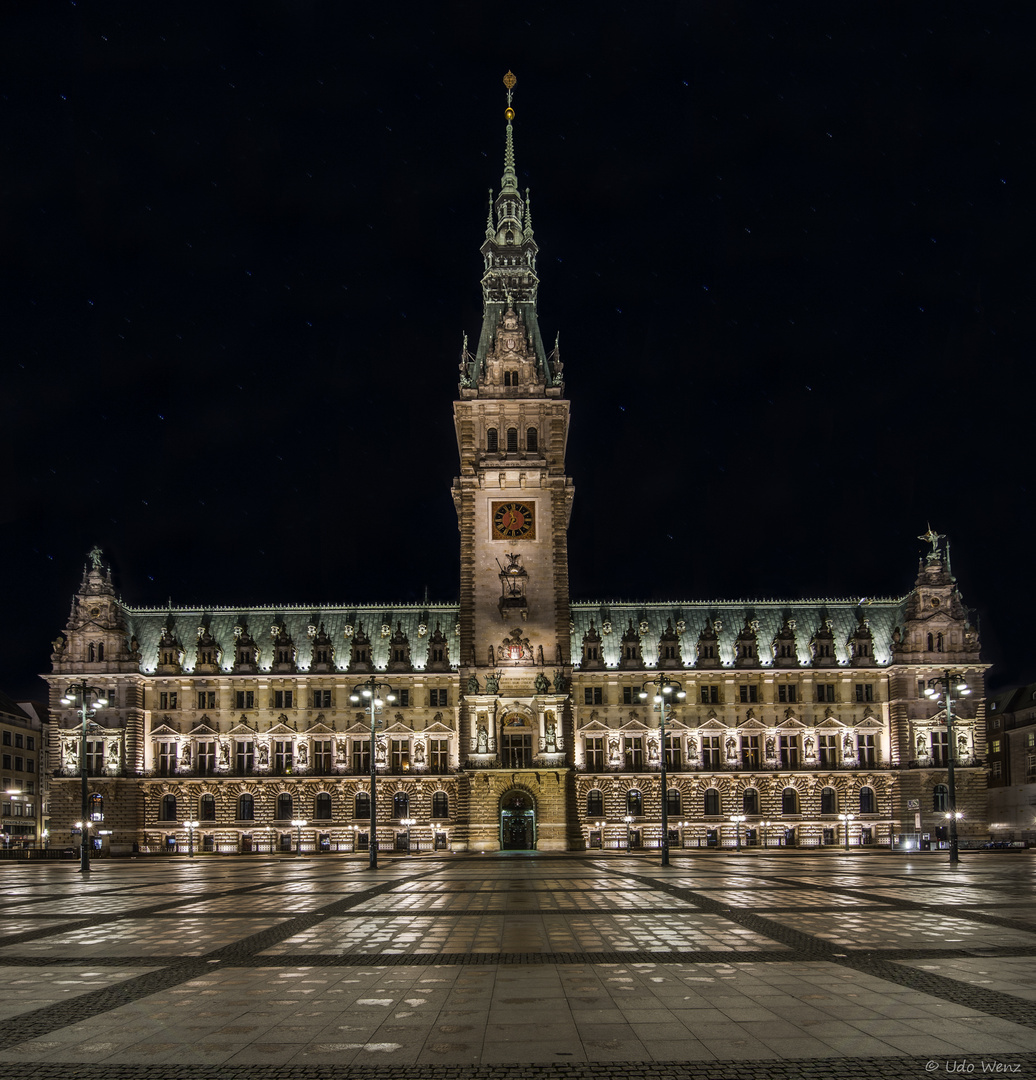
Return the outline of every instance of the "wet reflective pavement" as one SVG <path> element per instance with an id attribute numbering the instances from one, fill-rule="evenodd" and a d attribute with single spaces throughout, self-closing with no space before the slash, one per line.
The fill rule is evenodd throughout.
<path id="1" fill-rule="evenodd" d="M 0 1075 L 109 1077 L 330 1076 L 436 1077 L 670 1075 L 675 1061 L 686 1075 L 799 1076 L 823 1062 L 830 1075 L 914 1076 L 927 1071 L 1033 1071 L 1036 1061 L 1036 924 L 1031 907 L 1036 858 L 1026 853 L 972 854 L 953 870 L 938 856 L 782 853 L 679 857 L 665 870 L 651 856 L 442 856 L 387 860 L 375 874 L 356 858 L 184 858 L 96 862 L 87 881 L 72 863 L 3 863 L 0 956 L 8 990 L 0 1004 Z"/>

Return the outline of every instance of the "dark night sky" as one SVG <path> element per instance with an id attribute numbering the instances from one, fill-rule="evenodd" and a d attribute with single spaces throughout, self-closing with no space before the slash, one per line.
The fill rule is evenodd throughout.
<path id="1" fill-rule="evenodd" d="M 0 18 L 0 245 L 6 270 L 2 300 L 3 532 L 8 596 L 0 685 L 17 696 L 40 695 L 52 637 L 63 628 L 87 549 L 98 542 L 111 560 L 117 588 L 130 604 L 380 602 L 456 598 L 459 542 L 449 487 L 458 462 L 451 417 L 462 332 L 477 336 L 486 191 L 502 174 L 504 71 L 517 74 L 515 136 L 520 185 L 532 187 L 544 338 L 560 333 L 573 420 L 567 462 L 577 490 L 570 536 L 572 594 L 578 599 L 900 595 L 911 587 L 927 521 L 949 536 L 964 601 L 977 607 L 995 685 L 1036 677 L 1024 619 L 1036 599 L 1029 548 L 1034 531 L 1029 424 L 1032 301 L 1033 21 L 1028 5 L 955 3 L 561 5 L 254 3 L 239 5 L 9 3 Z"/>

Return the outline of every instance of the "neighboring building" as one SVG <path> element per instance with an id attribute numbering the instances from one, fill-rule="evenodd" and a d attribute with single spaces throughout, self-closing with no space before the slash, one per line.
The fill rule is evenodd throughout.
<path id="1" fill-rule="evenodd" d="M 559 349 L 546 347 L 538 324 L 536 256 L 528 198 L 518 191 L 509 106 L 502 187 L 492 204 L 482 245 L 484 318 L 476 346 L 461 352 L 459 396 L 453 407 L 461 467 L 452 489 L 460 526 L 460 602 L 438 605 L 139 609 L 120 603 L 96 549 L 76 595 L 65 634 L 55 642 L 49 681 L 54 730 L 52 811 L 55 837 L 80 817 L 77 715 L 58 703 L 73 676 L 103 686 L 111 703 L 98 714 L 85 748 L 93 793 L 115 844 L 182 850 L 186 817 L 201 820 L 201 847 L 230 852 L 288 846 L 296 814 L 306 819 L 305 844 L 321 850 L 355 850 L 367 837 L 370 743 L 368 716 L 349 701 L 350 691 L 374 672 L 397 693 L 373 750 L 379 771 L 378 804 L 384 846 L 406 843 L 403 818 L 414 818 L 413 843 L 422 848 L 571 850 L 661 843 L 660 758 L 667 756 L 671 842 L 688 846 L 734 843 L 731 815 L 745 813 L 747 841 L 815 845 L 842 841 L 839 813 L 852 813 L 851 844 L 889 844 L 895 836 L 944 828 L 946 760 L 954 752 L 963 836 L 986 836 L 983 671 L 976 632 L 966 618 L 942 537 L 932 533 L 912 591 L 895 599 L 740 602 L 575 603 L 569 598 L 567 530 L 574 489 L 565 469 L 569 416 Z M 965 672 L 973 688 L 950 744 L 944 714 L 922 692 L 948 667 Z M 671 709 L 665 747 L 658 744 L 658 713 L 641 703 L 641 687 L 661 673 L 680 682 L 687 697 Z"/>
<path id="2" fill-rule="evenodd" d="M 22 846 L 34 846 L 42 837 L 39 816 L 41 774 L 40 765 L 43 736 L 43 726 L 36 715 L 0 692 L 0 741 L 2 745 L 2 786 L 0 790 L 0 831 L 3 847 Z"/>
<path id="3" fill-rule="evenodd" d="M 986 724 L 989 754 L 988 813 L 991 840 L 1036 842 L 1036 683 L 1003 692 L 990 700 Z"/>

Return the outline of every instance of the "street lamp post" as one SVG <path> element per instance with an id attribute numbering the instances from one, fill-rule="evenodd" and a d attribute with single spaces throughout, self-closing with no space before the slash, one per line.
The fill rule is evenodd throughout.
<path id="1" fill-rule="evenodd" d="M 410 818 L 401 818 L 401 823 L 406 829 L 406 853 L 409 857 L 410 852 L 411 836 L 411 827 L 415 822 L 416 819 Z"/>
<path id="2" fill-rule="evenodd" d="M 764 820 L 760 822 L 760 828 L 762 829 L 763 837 L 763 843 L 762 845 L 765 849 L 768 845 L 768 832 L 771 822 L 768 820 Z"/>
<path id="3" fill-rule="evenodd" d="M 88 779 L 87 756 L 87 731 L 88 719 L 93 716 L 97 708 L 105 708 L 108 703 L 103 689 L 90 685 L 84 678 L 78 682 L 71 684 L 66 690 L 65 696 L 60 699 L 62 705 L 76 707 L 81 716 L 80 760 L 81 792 L 81 814 L 84 825 L 81 835 L 81 859 L 80 872 L 85 874 L 90 872 L 90 861 L 88 836 L 89 830 Z"/>
<path id="4" fill-rule="evenodd" d="M 947 733 L 947 771 L 949 834 L 949 865 L 957 865 L 959 861 L 959 849 L 957 823 L 961 815 L 957 813 L 955 783 L 955 751 L 953 725 L 954 690 L 960 696 L 968 696 L 971 692 L 962 673 L 945 670 L 942 676 L 936 681 L 942 684 L 945 697 Z M 931 686 L 924 693 L 934 701 L 939 700 L 940 693 Z"/>
<path id="5" fill-rule="evenodd" d="M 370 803 L 369 869 L 377 870 L 377 810 L 376 787 L 377 776 L 376 743 L 377 713 L 385 701 L 392 703 L 396 698 L 390 686 L 377 680 L 373 674 L 369 679 L 355 687 L 349 698 L 354 704 L 366 700 L 369 705 L 370 727 L 370 751 L 369 755 L 371 788 Z M 383 700 L 378 694 L 385 691 Z"/>
<path id="6" fill-rule="evenodd" d="M 627 854 L 630 854 L 631 848 L 631 825 L 634 819 L 632 816 L 627 814 L 623 820 L 625 821 L 627 830 L 626 836 L 627 844 Z"/>
<path id="7" fill-rule="evenodd" d="M 307 825 L 308 821 L 304 819 L 298 819 L 296 818 L 291 821 L 292 826 L 296 829 L 296 857 L 301 857 L 301 829 Z"/>
<path id="8" fill-rule="evenodd" d="M 669 866 L 668 810 L 667 799 L 666 738 L 665 734 L 666 696 L 674 696 L 682 701 L 687 695 L 679 683 L 660 673 L 656 679 L 646 681 L 645 686 L 654 685 L 657 691 L 653 698 L 659 712 L 660 758 L 661 814 L 662 837 L 661 856 L 661 865 Z M 648 696 L 647 690 L 642 688 L 639 694 L 640 700 L 646 700 Z"/>
<path id="9" fill-rule="evenodd" d="M 736 834 L 736 850 L 739 854 L 741 851 L 741 844 L 740 827 L 742 822 L 746 820 L 746 816 L 744 815 L 735 814 L 731 816 L 730 820 L 735 824 Z"/>
<path id="10" fill-rule="evenodd" d="M 850 823 L 855 819 L 855 815 L 851 813 L 838 813 L 838 818 L 844 822 L 844 839 L 845 851 L 849 852 L 849 831 Z"/>
<path id="11" fill-rule="evenodd" d="M 188 850 L 189 858 L 193 858 L 194 852 L 194 843 L 193 845 L 194 830 L 198 828 L 201 823 L 197 820 L 189 820 L 184 822 L 184 826 L 188 832 Z"/>

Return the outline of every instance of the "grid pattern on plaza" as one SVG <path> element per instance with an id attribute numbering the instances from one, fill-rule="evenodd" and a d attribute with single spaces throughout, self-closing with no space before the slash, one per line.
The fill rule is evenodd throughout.
<path id="1" fill-rule="evenodd" d="M 768 1062 L 776 1075 L 794 1075 L 795 1063 L 821 1062 L 889 1075 L 919 1056 L 1036 1064 L 1036 927 L 1021 901 L 1032 890 L 1033 866 L 1029 856 L 973 855 L 955 872 L 941 862 L 888 855 L 834 857 L 780 854 L 683 859 L 666 871 L 646 857 L 468 857 L 391 860 L 374 875 L 363 862 L 345 859 L 213 859 L 104 862 L 84 881 L 70 864 L 4 864 L 0 961 L 10 992 L 1 1006 L 0 1074 L 41 1075 L 70 1062 L 96 1076 L 135 1066 L 177 1067 L 184 1076 L 275 1076 L 281 1066 L 317 1078 L 329 1065 L 381 1076 L 490 1076 L 517 1064 L 557 1069 L 592 1065 L 600 1078 L 630 1062 L 648 1068 L 672 1061 L 705 1071 L 733 1062 Z"/>

